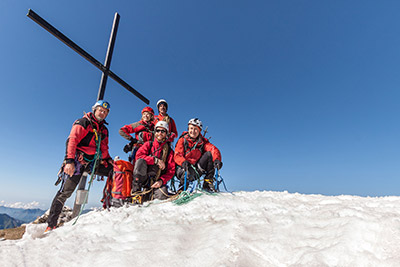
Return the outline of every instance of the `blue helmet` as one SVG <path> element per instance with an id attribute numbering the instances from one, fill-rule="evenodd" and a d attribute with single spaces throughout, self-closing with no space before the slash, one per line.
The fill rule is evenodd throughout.
<path id="1" fill-rule="evenodd" d="M 103 100 L 98 100 L 92 107 L 92 109 L 93 113 L 96 109 L 96 108 L 100 106 L 108 110 L 109 112 L 110 108 L 110 104 L 107 101 Z"/>

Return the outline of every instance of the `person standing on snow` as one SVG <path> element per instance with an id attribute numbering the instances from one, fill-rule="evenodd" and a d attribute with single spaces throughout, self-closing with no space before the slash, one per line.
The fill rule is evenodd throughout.
<path id="1" fill-rule="evenodd" d="M 174 140 L 178 135 L 178 134 L 175 122 L 172 117 L 171 117 L 167 114 L 168 106 L 168 105 L 166 101 L 167 100 L 161 99 L 157 102 L 157 108 L 159 112 L 159 115 L 155 116 L 155 120 L 154 122 L 155 124 L 160 121 L 165 121 L 169 124 L 168 125 L 170 131 L 170 134 L 169 141 L 172 143 Z"/>
<path id="2" fill-rule="evenodd" d="M 137 196 L 142 196 L 142 187 L 148 189 L 153 189 L 153 197 L 157 199 L 166 199 L 168 195 L 166 184 L 174 175 L 175 171 L 174 152 L 172 149 L 168 140 L 168 134 L 169 130 L 167 122 L 163 121 L 159 121 L 155 127 L 155 140 L 146 142 L 142 147 L 140 147 L 136 154 L 136 161 L 133 174 L 132 191 Z M 137 202 L 142 203 L 143 201 L 143 197 Z"/>
<path id="3" fill-rule="evenodd" d="M 214 178 L 215 168 L 221 169 L 222 165 L 221 158 L 221 154 L 218 148 L 209 142 L 207 138 L 203 137 L 201 133 L 202 127 L 202 123 L 197 117 L 188 121 L 188 131 L 183 132 L 176 145 L 174 159 L 177 166 L 176 171 L 176 175 L 180 182 L 179 188 L 182 189 L 184 186 L 184 177 L 187 172 L 187 181 L 186 188 L 189 181 L 193 181 L 199 178 L 205 173 L 205 179 L 203 183 L 203 189 L 211 192 L 215 192 L 214 183 Z"/>
<path id="4" fill-rule="evenodd" d="M 56 194 L 52 202 L 47 223 L 48 223 L 47 231 L 57 228 L 57 222 L 60 214 L 66 201 L 72 194 L 79 183 L 84 172 L 91 173 L 95 159 L 98 155 L 99 163 L 94 169 L 96 175 L 105 176 L 109 175 L 113 168 L 112 164 L 113 162 L 108 151 L 108 131 L 105 119 L 109 113 L 110 107 L 109 103 L 103 100 L 99 100 L 92 106 L 92 111 L 84 115 L 83 118 L 76 120 L 73 125 L 66 143 L 66 154 L 61 171 L 63 179 L 61 188 Z"/>
<path id="5" fill-rule="evenodd" d="M 126 153 L 132 152 L 128 160 L 134 165 L 136 151 L 142 146 L 145 142 L 153 140 L 154 122 L 153 124 L 154 116 L 154 110 L 150 107 L 145 107 L 142 111 L 142 119 L 138 122 L 123 126 L 119 131 L 119 134 L 130 142 L 129 144 L 125 145 L 123 151 Z M 135 137 L 130 136 L 133 133 L 135 133 Z"/>

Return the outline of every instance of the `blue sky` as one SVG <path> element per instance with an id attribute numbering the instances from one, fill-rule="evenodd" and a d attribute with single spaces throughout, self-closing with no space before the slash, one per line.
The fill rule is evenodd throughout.
<path id="1" fill-rule="evenodd" d="M 121 17 L 111 70 L 148 98 L 153 109 L 158 99 L 165 98 L 169 104 L 169 114 L 176 120 L 178 132 L 184 131 L 189 118 L 199 117 L 209 129 L 210 141 L 221 149 L 224 166 L 221 172 L 230 190 L 268 190 L 331 195 L 347 194 L 365 196 L 398 195 L 400 191 L 398 102 L 400 82 L 400 20 L 398 16 L 399 1 L 252 1 L 216 0 L 76 1 L 19 1 L 5 0 L 0 2 L 0 27 L 2 59 L 0 79 L 3 117 L 0 135 L 1 159 L 0 200 L 11 203 L 37 201 L 46 209 L 58 189 L 53 185 L 64 154 L 65 142 L 73 122 L 87 112 L 96 99 L 101 76 L 101 72 L 26 16 L 29 7 L 101 62 L 104 61 L 114 13 L 118 12 Z M 104 98 L 112 104 L 109 122 L 111 155 L 127 158 L 122 149 L 126 142 L 118 133 L 120 126 L 140 120 L 140 110 L 146 105 L 110 78 Z M 90 204 L 98 204 L 104 183 L 96 182 L 91 190 Z"/>

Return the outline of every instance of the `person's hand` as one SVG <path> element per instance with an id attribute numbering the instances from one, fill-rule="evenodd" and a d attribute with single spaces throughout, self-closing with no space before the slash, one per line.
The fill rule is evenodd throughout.
<path id="1" fill-rule="evenodd" d="M 222 163 L 220 160 L 216 159 L 214 162 L 214 167 L 218 169 L 218 170 L 221 169 L 223 164 Z"/>
<path id="2" fill-rule="evenodd" d="M 74 176 L 73 175 L 75 171 L 75 167 L 74 163 L 67 163 L 66 165 L 65 163 L 64 169 L 64 173 L 70 176 Z"/>
<path id="3" fill-rule="evenodd" d="M 131 143 L 128 143 L 128 144 L 124 146 L 123 150 L 125 153 L 129 153 L 132 149 Z"/>
<path id="4" fill-rule="evenodd" d="M 130 153 L 128 152 L 132 151 L 134 144 L 138 143 L 137 142 L 137 139 L 133 138 L 131 141 L 131 142 L 124 146 L 123 151 L 126 153 Z"/>
<path id="5" fill-rule="evenodd" d="M 159 180 L 155 182 L 151 187 L 152 188 L 160 188 L 163 184 L 162 180 Z"/>
<path id="6" fill-rule="evenodd" d="M 190 164 L 188 161 L 184 161 L 182 164 L 182 168 L 187 172 L 189 168 Z"/>
<path id="7" fill-rule="evenodd" d="M 108 159 L 101 160 L 101 164 L 105 166 L 107 169 L 108 165 L 109 164 L 113 166 L 113 160 L 112 158 L 108 158 Z"/>

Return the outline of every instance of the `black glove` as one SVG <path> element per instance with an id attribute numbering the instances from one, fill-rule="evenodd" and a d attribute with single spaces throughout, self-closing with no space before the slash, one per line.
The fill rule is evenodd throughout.
<path id="1" fill-rule="evenodd" d="M 134 144 L 137 143 L 137 139 L 133 138 L 131 141 L 131 142 L 124 146 L 123 151 L 126 153 L 130 153 L 128 152 L 132 151 Z"/>
<path id="2" fill-rule="evenodd" d="M 184 161 L 182 164 L 182 168 L 187 172 L 189 168 L 190 164 L 188 161 Z"/>
<path id="3" fill-rule="evenodd" d="M 218 169 L 218 170 L 222 168 L 222 164 L 223 165 L 221 161 L 217 159 L 217 160 L 214 161 L 214 167 Z"/>

